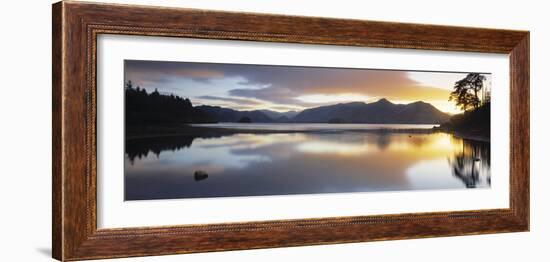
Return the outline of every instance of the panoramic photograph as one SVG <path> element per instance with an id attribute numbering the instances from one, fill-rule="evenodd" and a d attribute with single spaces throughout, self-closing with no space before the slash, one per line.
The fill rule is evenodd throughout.
<path id="1" fill-rule="evenodd" d="M 126 201 L 139 200 L 258 196 L 424 190 L 474 189 L 491 187 L 490 160 L 490 128 L 491 74 L 478 72 L 449 72 L 237 64 L 130 60 L 124 60 L 125 139 L 124 160 L 124 189 Z"/>

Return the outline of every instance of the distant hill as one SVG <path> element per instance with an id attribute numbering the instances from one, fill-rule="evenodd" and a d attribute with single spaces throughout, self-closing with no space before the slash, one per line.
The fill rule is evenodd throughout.
<path id="1" fill-rule="evenodd" d="M 295 111 L 279 112 L 274 111 L 270 110 L 258 110 L 260 111 L 267 115 L 269 117 L 274 120 L 281 119 L 291 119 L 299 113 L 300 112 Z"/>
<path id="2" fill-rule="evenodd" d="M 238 122 L 244 118 L 249 118 L 250 122 L 257 123 L 270 123 L 275 121 L 263 112 L 259 110 L 247 111 L 238 111 L 233 109 L 225 108 L 217 106 L 211 106 L 203 105 L 195 107 L 195 108 L 200 110 L 210 116 L 214 118 L 218 122 Z"/>
<path id="3" fill-rule="evenodd" d="M 450 117 L 449 115 L 440 111 L 432 105 L 421 101 L 408 104 L 396 104 L 392 103 L 386 99 L 371 103 L 358 102 L 344 103 L 307 109 L 301 112 L 296 112 L 292 111 L 283 113 L 267 110 L 240 111 L 232 109 L 215 106 L 209 106 L 205 105 L 194 107 L 219 122 L 238 122 L 247 117 L 253 123 L 362 123 L 385 124 L 440 124 L 449 121 Z"/>
<path id="4" fill-rule="evenodd" d="M 384 124 L 440 124 L 448 121 L 450 117 L 449 115 L 440 111 L 432 105 L 421 101 L 408 104 L 396 104 L 392 103 L 386 99 L 380 99 L 379 101 L 371 103 L 356 102 L 336 104 L 337 105 L 323 106 L 304 110 L 295 116 L 291 121 L 302 123 L 361 123 Z"/>

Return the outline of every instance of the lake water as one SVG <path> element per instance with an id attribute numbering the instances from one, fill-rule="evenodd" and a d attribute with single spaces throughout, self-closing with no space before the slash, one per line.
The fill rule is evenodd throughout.
<path id="1" fill-rule="evenodd" d="M 316 126 L 320 132 L 213 135 L 191 135 L 127 140 L 125 159 L 125 200 L 219 197 L 329 193 L 482 188 L 490 187 L 490 143 L 465 140 L 443 133 L 416 134 L 352 131 L 363 129 L 358 125 L 339 132 L 322 132 L 324 130 L 334 130 L 335 125 L 321 125 Z M 262 124 L 271 130 L 288 130 L 278 124 Z M 231 124 L 252 129 L 258 129 L 257 124 Z M 295 128 L 304 128 L 304 125 L 291 125 Z"/>
<path id="2" fill-rule="evenodd" d="M 191 126 L 202 127 L 210 127 L 247 130 L 263 130 L 280 131 L 284 130 L 293 131 L 326 131 L 353 130 L 357 131 L 362 130 L 389 129 L 430 129 L 436 126 L 440 126 L 437 124 L 328 124 L 318 123 L 320 124 L 312 123 L 283 123 L 279 124 L 263 123 L 218 123 L 214 124 L 194 124 Z"/>

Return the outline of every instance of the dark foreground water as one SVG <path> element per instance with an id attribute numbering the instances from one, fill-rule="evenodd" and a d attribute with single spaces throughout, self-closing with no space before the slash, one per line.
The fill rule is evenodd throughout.
<path id="1" fill-rule="evenodd" d="M 214 197 L 360 192 L 452 189 L 490 187 L 490 144 L 460 139 L 444 133 L 420 134 L 359 132 L 351 130 L 342 132 L 330 131 L 306 133 L 247 134 L 196 136 L 163 137 L 127 140 L 125 159 L 125 200 L 133 200 Z"/>

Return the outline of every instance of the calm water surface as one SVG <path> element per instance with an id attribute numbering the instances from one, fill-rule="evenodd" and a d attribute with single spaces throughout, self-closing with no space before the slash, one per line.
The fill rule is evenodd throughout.
<path id="1" fill-rule="evenodd" d="M 335 132 L 257 134 L 239 134 L 202 137 L 195 135 L 126 140 L 125 169 L 125 199 L 130 200 L 273 195 L 354 192 L 453 189 L 490 187 L 490 144 L 460 139 L 444 133 L 422 134 L 360 132 L 344 128 L 349 131 Z M 317 127 L 333 130 L 335 125 L 324 125 L 329 127 Z M 277 123 L 268 128 L 279 128 Z"/>
<path id="2" fill-rule="evenodd" d="M 215 124 L 193 124 L 193 126 L 202 127 L 210 127 L 234 129 L 251 130 L 268 130 L 279 131 L 283 130 L 296 131 L 321 131 L 344 130 L 363 130 L 386 129 L 430 129 L 439 124 L 335 124 L 297 123 L 287 124 L 283 123 L 279 124 L 263 123 L 217 123 Z"/>

